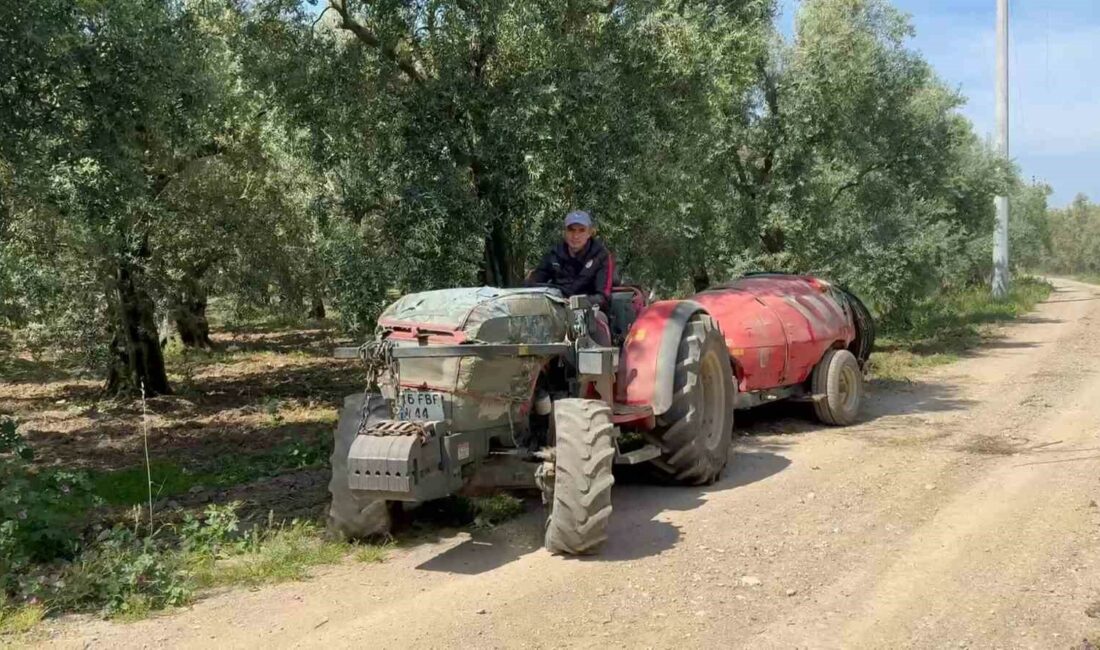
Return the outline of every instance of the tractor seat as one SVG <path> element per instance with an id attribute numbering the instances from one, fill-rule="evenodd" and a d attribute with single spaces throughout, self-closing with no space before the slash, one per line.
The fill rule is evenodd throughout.
<path id="1" fill-rule="evenodd" d="M 632 325 L 645 305 L 645 295 L 640 287 L 630 286 L 617 286 L 612 288 L 608 317 L 613 344 L 618 347 L 623 343 Z"/>

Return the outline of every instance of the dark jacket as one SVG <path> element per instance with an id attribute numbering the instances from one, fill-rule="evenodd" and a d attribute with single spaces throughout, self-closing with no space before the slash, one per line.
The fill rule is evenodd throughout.
<path id="1" fill-rule="evenodd" d="M 589 295 L 605 314 L 609 308 L 612 285 L 614 278 L 614 260 L 608 249 L 597 238 L 591 238 L 583 251 L 575 257 L 571 256 L 564 241 L 560 242 L 545 255 L 536 268 L 527 278 L 527 284 L 548 283 L 561 289 L 566 298 L 573 295 Z"/>

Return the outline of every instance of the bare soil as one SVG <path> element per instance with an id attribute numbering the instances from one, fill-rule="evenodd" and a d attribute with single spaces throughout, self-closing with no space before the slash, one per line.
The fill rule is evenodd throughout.
<path id="1" fill-rule="evenodd" d="M 405 544 L 380 565 L 347 564 L 320 569 L 310 581 L 212 596 L 187 609 L 130 625 L 74 616 L 50 623 L 49 647 L 416 647 L 541 648 L 578 647 L 911 648 L 1081 648 L 1100 634 L 1100 405 L 1100 287 L 1058 280 L 1055 293 L 1031 316 L 1004 329 L 1004 337 L 957 363 L 931 370 L 918 381 L 871 385 L 862 423 L 846 428 L 819 427 L 804 411 L 784 404 L 739 419 L 735 455 L 721 482 L 704 489 L 617 484 L 609 543 L 599 557 L 567 560 L 541 550 L 542 513 L 534 506 L 527 515 L 485 533 L 441 531 L 435 538 Z M 206 383 L 240 386 L 251 378 L 203 378 Z M 335 381 L 324 389 L 333 403 L 343 385 Z M 102 435 L 90 421 L 81 427 L 84 436 Z M 229 446 L 249 437 L 242 432 L 225 439 Z M 107 436 L 125 454 L 127 442 Z"/>
<path id="2" fill-rule="evenodd" d="M 144 465 L 143 434 L 147 429 L 151 461 L 169 463 L 197 473 L 223 465 L 227 457 L 245 463 L 284 445 L 329 440 L 344 395 L 362 390 L 363 372 L 355 361 L 332 359 L 332 348 L 351 343 L 337 338 L 332 327 L 320 325 L 309 329 L 269 330 L 259 326 L 214 334 L 216 349 L 208 353 L 170 356 L 167 365 L 175 394 L 150 398 L 146 403 L 145 430 L 141 402 L 103 400 L 102 381 L 74 378 L 48 362 L 17 359 L 0 382 L 0 413 L 16 416 L 21 432 L 36 450 L 36 463 L 107 472 Z M 243 514 L 273 515 L 276 519 L 320 518 L 326 506 L 328 476 L 324 470 L 297 470 L 245 485 L 222 488 L 195 486 L 195 491 L 160 499 L 159 511 L 169 502 L 172 508 L 200 507 L 207 502 L 241 501 Z"/>

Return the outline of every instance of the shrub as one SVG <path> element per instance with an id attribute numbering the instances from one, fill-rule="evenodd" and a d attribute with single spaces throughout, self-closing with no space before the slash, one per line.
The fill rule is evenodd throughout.
<path id="1" fill-rule="evenodd" d="M 7 594 L 18 594 L 22 589 L 20 585 L 31 564 L 73 558 L 79 547 L 79 538 L 86 521 L 86 512 L 97 503 L 88 477 L 82 472 L 58 470 L 36 471 L 32 464 L 34 451 L 17 432 L 15 421 L 5 418 L 0 421 L 0 587 Z"/>
<path id="2" fill-rule="evenodd" d="M 182 605 L 189 601 L 192 591 L 190 583 L 179 555 L 168 551 L 155 536 L 143 536 L 123 525 L 103 531 L 69 568 L 53 586 L 54 592 L 49 599 L 53 605 L 62 609 L 78 611 L 97 610 L 107 616 L 125 615 L 139 618 L 149 611 L 171 605 Z"/>

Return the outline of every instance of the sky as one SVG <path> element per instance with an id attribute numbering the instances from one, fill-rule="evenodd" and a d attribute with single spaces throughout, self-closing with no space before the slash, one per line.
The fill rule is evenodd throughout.
<path id="1" fill-rule="evenodd" d="M 1100 0 L 1009 0 L 1010 26 L 1009 58 L 1010 152 L 1025 179 L 1047 182 L 1053 189 L 1050 206 L 1065 207 L 1079 192 L 1100 201 Z M 968 100 L 961 110 L 972 122 L 981 137 L 991 136 L 994 130 L 995 36 L 996 0 L 892 0 L 893 5 L 910 15 L 917 34 L 910 45 L 919 50 L 946 83 L 959 90 Z M 789 35 L 799 0 L 781 0 L 780 27 Z"/>

